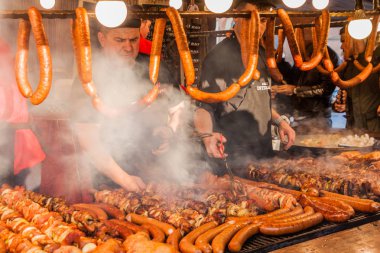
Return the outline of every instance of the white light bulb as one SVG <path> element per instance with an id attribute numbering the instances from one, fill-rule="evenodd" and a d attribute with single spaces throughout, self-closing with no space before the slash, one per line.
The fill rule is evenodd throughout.
<path id="1" fill-rule="evenodd" d="M 116 27 L 122 24 L 125 20 L 127 16 L 127 9 L 126 5 L 124 1 L 99 1 L 96 5 L 95 9 L 95 13 L 98 20 L 101 24 L 107 27 Z"/>
<path id="2" fill-rule="evenodd" d="M 371 32 L 372 28 L 372 22 L 368 19 L 357 19 L 349 22 L 348 29 L 348 31 L 351 37 L 355 39 L 363 39 L 369 36 Z"/>
<path id="3" fill-rule="evenodd" d="M 329 0 L 313 0 L 312 3 L 314 7 L 315 8 L 320 10 L 325 9 L 328 5 L 329 4 Z"/>
<path id="4" fill-rule="evenodd" d="M 233 0 L 205 0 L 206 7 L 211 11 L 215 13 L 222 13 L 226 11 L 231 7 Z"/>
<path id="5" fill-rule="evenodd" d="M 170 0 L 169 3 L 170 6 L 178 10 L 179 9 L 182 7 L 182 0 Z"/>
<path id="6" fill-rule="evenodd" d="M 283 3 L 290 8 L 297 8 L 302 6 L 306 1 L 307 0 L 283 0 Z"/>
<path id="7" fill-rule="evenodd" d="M 51 9 L 53 8 L 55 4 L 55 0 L 40 0 L 40 3 L 43 8 L 47 9 Z"/>

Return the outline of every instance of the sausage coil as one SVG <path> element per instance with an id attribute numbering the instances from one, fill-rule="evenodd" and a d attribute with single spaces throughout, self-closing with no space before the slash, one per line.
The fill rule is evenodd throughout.
<path id="1" fill-rule="evenodd" d="M 19 25 L 18 42 L 18 51 L 16 55 L 15 65 L 16 71 L 16 79 L 20 91 L 22 95 L 30 99 L 32 104 L 37 105 L 43 102 L 49 94 L 52 83 L 52 60 L 48 41 L 42 21 L 42 17 L 39 11 L 34 7 L 28 8 L 29 21 L 21 20 Z M 36 43 L 37 53 L 40 65 L 40 80 L 37 89 L 33 92 L 27 77 L 27 65 L 29 45 L 30 27 L 31 27 Z"/>
<path id="2" fill-rule="evenodd" d="M 172 7 L 166 8 L 166 14 L 171 22 L 174 33 L 177 46 L 184 71 L 186 82 L 187 87 L 191 86 L 195 80 L 195 73 L 191 55 L 188 45 L 187 39 L 182 20 L 177 10 Z"/>
<path id="3" fill-rule="evenodd" d="M 162 46 L 163 40 L 166 24 L 166 19 L 160 18 L 159 18 L 155 20 L 155 22 L 152 45 L 150 57 L 149 72 L 150 79 L 154 85 L 155 84 L 156 84 L 158 80 L 159 71 L 161 56 Z"/>
<path id="4" fill-rule="evenodd" d="M 306 62 L 303 61 L 299 46 L 297 42 L 293 26 L 290 19 L 288 15 L 284 9 L 278 9 L 278 15 L 284 27 L 285 33 L 289 43 L 289 45 L 296 67 L 303 71 L 307 71 L 313 69 L 319 64 L 323 57 L 324 51 L 327 44 L 328 33 L 330 25 L 330 18 L 328 10 L 323 10 L 321 15 L 322 17 L 322 21 L 321 38 L 318 44 L 315 55 L 308 61 Z"/>

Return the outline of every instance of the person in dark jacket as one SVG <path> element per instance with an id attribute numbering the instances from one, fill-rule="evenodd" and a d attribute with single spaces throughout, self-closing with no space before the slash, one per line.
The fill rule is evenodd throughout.
<path id="1" fill-rule="evenodd" d="M 292 72 L 292 81 L 289 85 L 274 86 L 273 89 L 277 94 L 284 94 L 292 97 L 292 103 L 294 107 L 294 117 L 296 121 L 300 126 L 296 131 L 310 131 L 310 129 L 325 129 L 330 128 L 332 124 L 331 119 L 331 97 L 335 87 L 331 80 L 328 76 L 322 74 L 315 68 L 309 71 L 302 71 L 293 65 Z M 311 56 L 313 51 L 311 32 L 310 29 L 305 29 L 305 36 L 306 54 Z M 328 47 L 328 51 L 334 67 L 337 67 L 339 63 L 339 58 L 336 52 Z"/>

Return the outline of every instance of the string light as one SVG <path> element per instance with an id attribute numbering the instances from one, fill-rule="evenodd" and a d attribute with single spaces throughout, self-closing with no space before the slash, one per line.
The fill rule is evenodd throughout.
<path id="1" fill-rule="evenodd" d="M 222 13 L 226 11 L 231 7 L 233 0 L 205 0 L 205 4 L 207 8 L 211 11 L 215 13 Z"/>
<path id="2" fill-rule="evenodd" d="M 328 6 L 329 2 L 329 0 L 313 0 L 312 3 L 314 7 L 315 8 L 319 10 L 323 10 L 324 9 Z"/>
<path id="3" fill-rule="evenodd" d="M 98 1 L 95 8 L 95 13 L 98 20 L 104 26 L 112 28 L 112 27 L 116 27 L 122 24 L 125 20 L 127 16 L 127 7 L 124 1 Z"/>
<path id="4" fill-rule="evenodd" d="M 178 10 L 179 9 L 182 7 L 182 0 L 170 0 L 169 3 L 170 6 Z"/>
<path id="5" fill-rule="evenodd" d="M 298 8 L 302 6 L 306 1 L 307 0 L 283 0 L 283 3 L 290 8 Z"/>
<path id="6" fill-rule="evenodd" d="M 43 8 L 47 9 L 51 9 L 53 8 L 55 4 L 55 0 L 40 0 L 40 4 Z"/>

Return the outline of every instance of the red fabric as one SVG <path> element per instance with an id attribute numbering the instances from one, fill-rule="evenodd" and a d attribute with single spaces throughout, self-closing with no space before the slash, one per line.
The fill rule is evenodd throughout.
<path id="1" fill-rule="evenodd" d="M 140 45 L 139 52 L 145 54 L 150 55 L 151 53 L 152 43 L 151 41 L 144 38 L 140 35 Z"/>
<path id="2" fill-rule="evenodd" d="M 0 39 L 0 68 L 1 72 L 0 87 L 0 121 L 4 121 L 13 124 L 18 124 L 27 123 L 29 119 L 28 116 L 28 110 L 26 100 L 19 91 L 16 82 L 14 72 L 14 62 L 10 47 L 5 42 Z M 45 159 L 45 155 L 36 137 L 32 131 L 28 129 L 16 130 L 15 146 L 14 151 L 14 174 L 17 174 L 24 169 L 33 167 Z"/>
<path id="3" fill-rule="evenodd" d="M 68 119 L 62 119 L 58 120 L 50 119 L 45 119 L 33 118 L 37 133 L 47 148 L 46 152 L 47 154 L 45 161 L 43 161 L 41 171 L 41 178 L 40 193 L 56 197 L 61 197 L 63 196 L 68 203 L 90 202 L 93 201 L 92 195 L 88 192 L 92 185 L 90 172 L 87 167 L 80 165 L 76 151 L 76 146 L 73 133 Z"/>
<path id="4" fill-rule="evenodd" d="M 44 160 L 46 156 L 41 147 L 39 142 L 33 132 L 29 129 L 22 129 L 16 131 L 14 151 L 15 152 L 14 163 L 14 174 L 20 173 L 23 169 L 30 168 L 40 163 Z"/>

